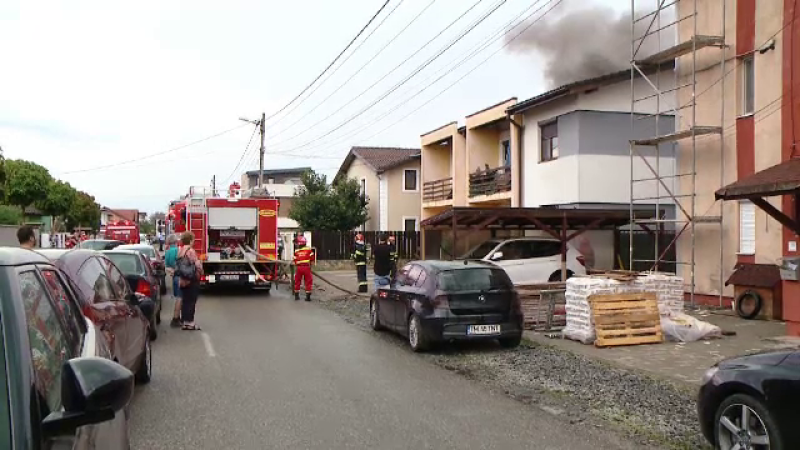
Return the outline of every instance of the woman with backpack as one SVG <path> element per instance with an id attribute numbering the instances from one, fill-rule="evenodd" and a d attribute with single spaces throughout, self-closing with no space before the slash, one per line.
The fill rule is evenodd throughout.
<path id="1" fill-rule="evenodd" d="M 181 304 L 181 317 L 183 330 L 200 330 L 195 321 L 195 311 L 199 293 L 199 281 L 202 274 L 202 265 L 196 253 L 192 247 L 195 238 L 193 233 L 189 232 L 185 232 L 181 237 L 181 241 L 183 245 L 178 251 L 176 263 L 176 273 L 179 277 L 180 290 L 182 299 Z"/>

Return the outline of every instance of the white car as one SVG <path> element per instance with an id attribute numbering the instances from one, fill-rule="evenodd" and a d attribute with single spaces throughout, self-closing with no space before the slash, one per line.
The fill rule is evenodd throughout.
<path id="1" fill-rule="evenodd" d="M 488 261 L 504 269 L 515 285 L 530 284 L 557 281 L 561 281 L 561 243 L 555 239 L 538 237 L 511 239 L 490 239 L 475 247 L 461 259 Z M 586 274 L 586 260 L 580 252 L 568 244 L 567 249 L 567 277 Z"/>

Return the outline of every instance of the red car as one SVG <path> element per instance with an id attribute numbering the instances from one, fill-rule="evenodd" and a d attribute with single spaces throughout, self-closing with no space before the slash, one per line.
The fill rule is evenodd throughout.
<path id="1" fill-rule="evenodd" d="M 122 272 L 107 258 L 96 251 L 80 249 L 68 250 L 52 250 L 38 251 L 50 260 L 70 278 L 79 293 L 80 307 L 85 316 L 98 326 L 106 337 L 114 360 L 131 370 L 139 383 L 148 383 L 151 377 L 151 361 L 150 324 L 148 317 L 152 317 L 155 310 L 155 303 L 149 298 L 133 292 Z"/>

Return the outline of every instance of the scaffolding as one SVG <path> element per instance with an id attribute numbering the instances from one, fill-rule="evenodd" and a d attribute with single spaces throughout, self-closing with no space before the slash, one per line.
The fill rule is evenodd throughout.
<path id="1" fill-rule="evenodd" d="M 641 138 L 634 133 L 630 142 L 630 212 L 631 230 L 629 246 L 630 265 L 646 264 L 654 271 L 667 264 L 674 266 L 676 272 L 684 274 L 685 290 L 689 291 L 691 307 L 695 307 L 696 271 L 696 227 L 716 225 L 719 229 L 719 301 L 722 306 L 724 285 L 723 276 L 724 247 L 723 242 L 723 204 L 718 201 L 706 212 L 697 211 L 697 139 L 704 136 L 706 144 L 719 148 L 720 188 L 724 185 L 725 66 L 726 60 L 725 52 L 726 0 L 721 2 L 721 26 L 719 35 L 705 35 L 698 32 L 698 3 L 705 0 L 631 0 L 631 132 L 635 132 L 635 124 L 645 117 L 652 117 L 656 131 L 652 136 Z M 698 96 L 705 92 L 698 93 L 698 73 L 710 67 L 698 68 L 698 52 L 704 49 L 719 49 L 719 61 L 711 64 L 721 68 L 719 126 L 697 122 Z M 642 229 L 654 237 L 653 259 L 635 259 L 633 233 Z M 675 261 L 665 261 L 665 257 L 687 233 L 691 242 L 688 252 L 676 252 Z M 665 146 L 670 148 L 676 162 L 672 171 L 662 169 L 662 158 Z M 653 218 L 637 219 L 636 211 L 645 203 L 656 208 Z M 634 169 L 637 161 L 643 161 L 648 174 L 639 178 Z M 670 242 L 660 249 L 661 238 L 666 229 L 675 234 Z M 664 63 L 674 63 L 674 70 L 670 76 L 660 69 Z M 648 96 L 637 92 L 637 80 L 644 80 Z M 662 35 L 665 30 L 674 30 L 679 39 L 665 39 Z M 642 183 L 650 183 L 652 187 L 647 196 L 640 196 Z M 674 205 L 674 217 L 667 217 L 662 209 L 667 205 Z M 658 46 L 646 56 L 643 49 L 653 45 L 654 40 Z M 681 94 L 689 94 L 687 102 L 681 103 Z M 648 160 L 648 155 L 655 158 L 655 165 Z M 707 215 L 718 207 L 718 214 Z M 670 121 L 665 120 L 665 116 L 674 116 Z M 681 123 L 682 118 L 688 119 L 686 125 Z M 646 107 L 651 109 L 646 113 L 641 111 Z M 708 157 L 704 156 L 704 164 L 708 164 Z"/>

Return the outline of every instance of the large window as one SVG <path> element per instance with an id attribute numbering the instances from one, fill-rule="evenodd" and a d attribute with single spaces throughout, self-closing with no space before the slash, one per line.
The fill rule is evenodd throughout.
<path id="1" fill-rule="evenodd" d="M 417 169 L 404 169 L 403 188 L 403 192 L 418 192 L 418 173 Z"/>
<path id="2" fill-rule="evenodd" d="M 741 60 L 742 76 L 742 115 L 750 115 L 754 113 L 755 109 L 755 96 L 754 63 L 753 55 Z"/>
<path id="3" fill-rule="evenodd" d="M 557 121 L 551 122 L 541 126 L 541 162 L 550 161 L 559 158 L 559 149 L 558 134 Z"/>
<path id="4" fill-rule="evenodd" d="M 510 140 L 505 140 L 501 142 L 502 153 L 502 157 L 503 161 L 502 162 L 504 167 L 511 167 L 511 155 Z"/>
<path id="5" fill-rule="evenodd" d="M 756 242 L 755 205 L 749 201 L 741 201 L 739 204 L 739 254 L 746 255 L 754 255 Z"/>
<path id="6" fill-rule="evenodd" d="M 403 217 L 403 228 L 404 232 L 409 233 L 413 233 L 417 231 L 418 219 L 415 217 Z"/>

